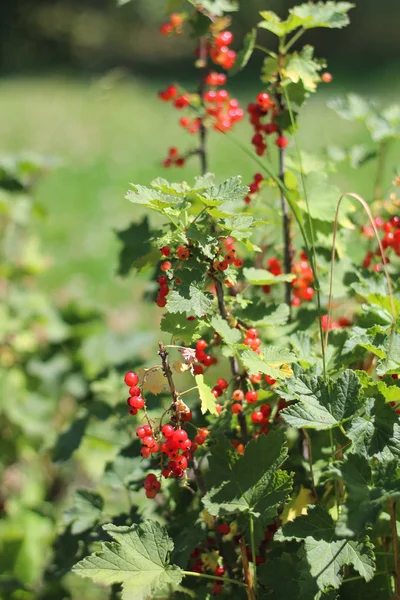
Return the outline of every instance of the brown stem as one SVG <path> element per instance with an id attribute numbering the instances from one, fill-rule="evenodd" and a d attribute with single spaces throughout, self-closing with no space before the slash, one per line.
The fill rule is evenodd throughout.
<path id="1" fill-rule="evenodd" d="M 165 348 L 162 342 L 159 342 L 159 348 L 158 355 L 160 356 L 162 364 L 162 368 L 165 376 L 168 382 L 174 404 L 176 402 L 179 396 L 178 392 L 176 390 L 171 369 L 169 364 L 168 357 L 168 353 Z"/>
<path id="2" fill-rule="evenodd" d="M 389 499 L 389 508 L 391 528 L 392 538 L 392 542 L 394 557 L 394 574 L 395 592 L 395 596 L 396 600 L 400 598 L 400 568 L 399 545 L 398 536 L 397 532 L 396 511 L 396 501 Z"/>
<path id="3" fill-rule="evenodd" d="M 245 541 L 243 535 L 240 538 L 240 547 L 242 562 L 244 577 L 246 585 L 247 599 L 250 600 L 256 600 L 256 597 L 253 582 L 252 574 L 250 568 L 246 550 L 246 546 Z"/>

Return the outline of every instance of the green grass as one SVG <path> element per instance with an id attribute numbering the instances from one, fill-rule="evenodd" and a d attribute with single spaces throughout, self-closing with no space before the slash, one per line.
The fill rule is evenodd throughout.
<path id="1" fill-rule="evenodd" d="M 137 208 L 123 198 L 130 182 L 146 184 L 162 172 L 160 162 L 171 144 L 183 149 L 195 144 L 195 140 L 177 126 L 179 115 L 172 107 L 158 101 L 155 92 L 165 84 L 108 77 L 100 80 L 87 81 L 46 78 L 30 79 L 12 79 L 3 81 L 0 94 L 1 138 L 3 152 L 8 154 L 29 151 L 53 157 L 60 163 L 40 184 L 37 190 L 37 198 L 46 208 L 47 218 L 38 226 L 45 254 L 51 258 L 52 266 L 41 278 L 41 285 L 51 293 L 63 297 L 79 297 L 110 308 L 136 303 L 138 296 L 132 277 L 125 282 L 115 277 L 116 260 L 118 248 L 112 229 L 124 227 L 138 215 Z M 326 106 L 327 99 L 339 90 L 327 86 L 306 105 L 302 116 L 300 140 L 303 148 L 318 154 L 330 143 L 342 144 L 364 140 L 364 134 L 336 117 Z M 220 134 L 212 134 L 210 141 L 210 169 L 221 178 L 240 173 L 247 182 L 258 167 L 227 138 Z M 351 190 L 368 195 L 372 188 L 375 173 L 370 169 L 351 173 L 339 180 L 343 190 Z M 198 172 L 198 161 L 194 157 L 186 168 L 164 173 L 170 179 L 191 181 Z M 245 104 L 252 99 L 259 88 L 242 85 L 238 95 Z M 251 135 L 247 121 L 235 129 L 240 138 L 247 141 Z M 388 101 L 377 82 L 373 89 L 381 89 L 382 95 Z"/>

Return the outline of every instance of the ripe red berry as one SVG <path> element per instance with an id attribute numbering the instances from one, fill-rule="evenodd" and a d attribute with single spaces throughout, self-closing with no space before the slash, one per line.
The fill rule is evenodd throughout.
<path id="1" fill-rule="evenodd" d="M 156 304 L 161 308 L 165 307 L 167 302 L 166 297 L 164 296 L 158 296 L 156 299 Z"/>
<path id="2" fill-rule="evenodd" d="M 204 350 L 207 346 L 208 345 L 206 341 L 203 339 L 201 339 L 196 342 L 196 349 L 199 350 Z"/>
<path id="3" fill-rule="evenodd" d="M 277 148 L 284 149 L 288 144 L 288 139 L 284 136 L 277 136 L 279 137 L 275 140 L 275 144 L 279 147 Z"/>
<path id="4" fill-rule="evenodd" d="M 224 575 L 225 571 L 225 568 L 222 566 L 217 566 L 215 570 L 215 575 L 220 576 Z"/>
<path id="5" fill-rule="evenodd" d="M 173 434 L 172 439 L 173 443 L 179 446 L 185 442 L 188 438 L 188 435 L 186 431 L 182 429 L 177 429 Z"/>
<path id="6" fill-rule="evenodd" d="M 168 257 L 170 255 L 171 251 L 169 247 L 167 246 L 163 246 L 160 250 L 161 254 L 166 257 Z M 167 281 L 163 282 L 166 283 L 166 282 Z"/>
<path id="7" fill-rule="evenodd" d="M 231 410 L 233 414 L 239 414 L 243 409 L 242 405 L 238 403 L 233 403 L 231 407 Z"/>
<path id="8" fill-rule="evenodd" d="M 124 379 L 126 385 L 130 387 L 135 386 L 137 385 L 139 381 L 139 377 L 138 376 L 135 372 L 130 371 L 126 373 Z"/>
<path id="9" fill-rule="evenodd" d="M 225 46 L 229 46 L 232 43 L 233 39 L 233 35 L 230 31 L 226 30 L 221 32 L 216 36 L 215 40 L 215 45 L 219 48 L 221 48 Z"/>
<path id="10" fill-rule="evenodd" d="M 252 403 L 256 402 L 258 398 L 258 393 L 254 390 L 250 390 L 246 393 L 245 397 L 247 402 Z"/>
<path id="11" fill-rule="evenodd" d="M 193 368 L 193 374 L 196 375 L 203 374 L 204 371 L 202 366 L 200 365 L 194 365 Z"/>
<path id="12" fill-rule="evenodd" d="M 254 411 L 251 415 L 251 419 L 254 424 L 258 424 L 262 422 L 264 418 L 264 416 L 262 412 L 260 411 Z"/>
<path id="13" fill-rule="evenodd" d="M 257 329 L 253 328 L 250 328 L 246 333 L 246 337 L 251 339 L 255 339 L 258 337 L 258 333 Z"/>
<path id="14" fill-rule="evenodd" d="M 276 382 L 276 380 L 272 378 L 267 375 L 265 375 L 265 381 L 270 385 L 274 385 Z"/>
<path id="15" fill-rule="evenodd" d="M 223 378 L 219 378 L 217 381 L 217 386 L 223 390 L 227 389 L 228 385 L 228 382 Z"/>
<path id="16" fill-rule="evenodd" d="M 163 434 L 165 438 L 170 438 L 173 436 L 174 432 L 175 431 L 173 426 L 169 424 L 166 424 L 162 426 L 161 431 Z"/>
<path id="17" fill-rule="evenodd" d="M 225 523 L 220 523 L 222 524 L 218 525 L 218 532 L 222 535 L 228 535 L 230 532 L 230 528 L 229 524 Z"/>
<path id="18" fill-rule="evenodd" d="M 141 392 L 139 387 L 137 386 L 132 386 L 131 388 L 130 386 L 129 392 L 130 396 L 140 396 Z"/>
<path id="19" fill-rule="evenodd" d="M 212 390 L 211 389 L 213 395 L 217 398 L 221 396 L 223 392 L 221 388 L 217 385 L 213 387 Z"/>
<path id="20" fill-rule="evenodd" d="M 144 406 L 145 403 L 143 398 L 139 396 L 132 396 L 128 398 L 127 402 L 129 406 L 134 408 L 138 410 L 141 410 Z"/>
<path id="21" fill-rule="evenodd" d="M 263 92 L 257 95 L 256 101 L 257 103 L 263 111 L 267 111 L 271 106 L 271 100 L 269 94 L 265 92 Z"/>

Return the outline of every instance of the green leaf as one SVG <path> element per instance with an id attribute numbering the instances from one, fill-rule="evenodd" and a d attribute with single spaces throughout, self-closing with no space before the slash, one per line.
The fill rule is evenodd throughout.
<path id="1" fill-rule="evenodd" d="M 270 346 L 265 349 L 263 354 L 260 355 L 250 350 L 244 351 L 241 355 L 241 359 L 246 368 L 249 369 L 250 374 L 264 373 L 275 379 L 285 379 L 292 376 L 293 372 L 289 365 L 296 360 L 295 355 L 289 350 L 272 346 Z"/>
<path id="2" fill-rule="evenodd" d="M 248 186 L 242 186 L 242 179 L 239 175 L 231 178 L 219 185 L 208 188 L 199 198 L 208 206 L 218 206 L 227 201 L 242 199 L 248 192 Z"/>
<path id="3" fill-rule="evenodd" d="M 272 11 L 263 11 L 259 13 L 263 20 L 256 25 L 260 28 L 265 29 L 273 33 L 278 36 L 281 36 L 285 34 L 285 24 L 281 20 L 277 14 Z"/>
<path id="4" fill-rule="evenodd" d="M 285 422 L 294 427 L 301 428 L 310 428 L 318 430 L 330 429 L 339 426 L 345 421 L 354 417 L 363 405 L 364 401 L 360 396 L 361 385 L 357 376 L 352 370 L 345 370 L 340 377 L 328 387 L 323 378 L 319 377 L 299 376 L 286 384 L 290 392 L 284 394 L 285 399 L 299 401 L 282 411 L 281 415 Z"/>
<path id="5" fill-rule="evenodd" d="M 181 340 L 188 345 L 195 341 L 201 337 L 201 332 L 204 328 L 205 324 L 203 320 L 199 319 L 188 320 L 185 314 L 173 313 L 168 313 L 162 318 L 160 326 L 162 331 L 172 334 L 174 340 Z"/>
<path id="6" fill-rule="evenodd" d="M 383 464 L 377 464 L 376 469 L 373 473 L 366 457 L 348 454 L 344 463 L 340 465 L 340 475 L 345 485 L 346 491 L 346 502 L 341 508 L 336 527 L 336 533 L 341 536 L 352 537 L 364 531 L 366 526 L 374 525 L 383 506 L 389 498 L 396 499 L 400 498 L 400 476 L 398 472 L 398 461 L 394 460 Z"/>
<path id="7" fill-rule="evenodd" d="M 175 587 L 181 582 L 183 575 L 179 567 L 169 564 L 169 555 L 173 548 L 173 543 L 165 529 L 157 521 L 146 521 L 139 525 L 134 525 L 130 527 L 117 527 L 111 524 L 102 527 L 116 541 L 103 544 L 101 551 L 82 560 L 74 567 L 73 571 L 83 577 L 87 577 L 96 582 L 107 584 L 121 583 L 123 587 L 122 600 L 145 600 L 170 586 Z"/>
<path id="8" fill-rule="evenodd" d="M 234 457 L 228 447 L 222 454 L 220 444 L 212 448 L 209 463 L 210 472 L 209 477 L 215 484 L 202 500 L 208 512 L 214 516 L 235 513 L 251 513 L 261 518 L 265 521 L 275 516 L 277 507 L 284 502 L 291 489 L 291 475 L 280 469 L 287 457 L 287 450 L 285 446 L 285 436 L 283 431 L 270 431 L 267 436 L 262 435 L 246 444 L 244 456 Z"/>
<path id="9" fill-rule="evenodd" d="M 380 398 L 375 399 L 371 398 L 366 401 L 364 414 L 356 417 L 352 420 L 348 429 L 346 427 L 346 434 L 352 441 L 350 452 L 362 455 L 368 459 L 375 457 L 379 460 L 386 460 L 399 459 L 400 455 L 400 422 L 399 417 L 393 409 Z"/>
<path id="10" fill-rule="evenodd" d="M 79 534 L 91 528 L 98 523 L 101 517 L 104 503 L 102 496 L 97 493 L 87 489 L 81 489 L 74 493 L 73 506 L 66 510 L 64 514 L 64 523 L 67 525 L 71 525 L 71 531 L 74 535 Z"/>
<path id="11" fill-rule="evenodd" d="M 311 575 L 315 579 L 319 589 L 323 590 L 328 587 L 339 588 L 343 580 L 343 567 L 350 565 L 368 582 L 373 578 L 375 567 L 372 545 L 367 541 L 350 541 L 338 538 L 335 534 L 335 525 L 331 516 L 321 506 L 309 506 L 307 515 L 299 517 L 283 526 L 282 533 L 276 536 L 277 540 L 294 540 L 304 542 L 304 548 Z"/>
<path id="12" fill-rule="evenodd" d="M 314 50 L 312 46 L 307 45 L 302 49 L 300 53 L 295 52 L 290 55 L 282 70 L 283 76 L 295 84 L 301 81 L 305 89 L 309 92 L 314 92 L 320 79 L 318 72 L 322 67 L 321 63 L 317 61 L 313 58 L 313 54 Z"/>
<path id="13" fill-rule="evenodd" d="M 156 249 L 152 247 L 150 240 L 153 233 L 157 233 L 150 230 L 148 217 L 146 216 L 138 223 L 132 223 L 127 229 L 114 232 L 122 243 L 122 247 L 120 251 L 119 258 L 118 275 L 126 277 L 132 268 L 139 271 L 146 267 L 147 265 L 152 264 L 159 258 L 159 254 Z"/>
<path id="14" fill-rule="evenodd" d="M 212 304 L 212 300 L 199 288 L 192 284 L 189 289 L 189 298 L 186 298 L 174 289 L 167 297 L 167 310 L 171 313 L 181 313 L 194 312 L 197 317 L 201 317 L 210 311 Z"/>
<path id="15" fill-rule="evenodd" d="M 272 285 L 277 283 L 286 282 L 290 282 L 294 280 L 296 276 L 291 273 L 288 274 L 274 275 L 265 269 L 249 268 L 244 268 L 243 271 L 244 276 L 251 284 L 256 285 Z"/>
<path id="16" fill-rule="evenodd" d="M 306 3 L 295 7 L 289 11 L 293 15 L 303 20 L 301 24 L 305 29 L 309 29 L 318 27 L 335 28 L 343 28 L 349 24 L 348 11 L 356 5 L 348 2 L 341 2 L 327 1 L 329 2 Z"/>
<path id="17" fill-rule="evenodd" d="M 238 52 L 234 68 L 229 71 L 230 76 L 234 75 L 245 67 L 249 61 L 253 53 L 255 47 L 257 31 L 254 27 L 250 32 L 245 35 L 243 43 L 243 48 Z"/>
<path id="18" fill-rule="evenodd" d="M 224 12 L 236 12 L 238 9 L 238 2 L 235 0 L 189 0 L 190 3 L 197 7 L 199 6 L 206 11 L 208 11 L 211 15 L 216 16 L 223 16 Z"/>
<path id="19" fill-rule="evenodd" d="M 242 336 L 239 330 L 234 328 L 230 327 L 226 320 L 219 316 L 216 316 L 211 319 L 211 325 L 213 328 L 222 338 L 227 344 L 234 344 L 238 343 Z"/>
<path id="20" fill-rule="evenodd" d="M 201 411 L 204 415 L 208 411 L 212 414 L 217 415 L 218 413 L 216 409 L 216 399 L 214 395 L 213 395 L 209 386 L 205 384 L 203 375 L 196 375 L 195 378 L 199 393 L 201 401 Z"/>

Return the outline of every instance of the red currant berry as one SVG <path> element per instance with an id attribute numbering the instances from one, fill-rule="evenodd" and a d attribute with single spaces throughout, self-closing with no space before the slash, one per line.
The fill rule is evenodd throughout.
<path id="1" fill-rule="evenodd" d="M 330 83 L 332 81 L 332 77 L 331 73 L 327 72 L 324 72 L 321 77 L 322 81 L 325 83 Z"/>
<path id="2" fill-rule="evenodd" d="M 247 402 L 252 403 L 256 402 L 258 398 L 258 393 L 254 390 L 250 390 L 246 393 L 245 397 Z"/>
<path id="3" fill-rule="evenodd" d="M 217 381 L 217 386 L 223 390 L 227 389 L 228 386 L 228 382 L 223 378 L 219 378 Z"/>
<path id="4" fill-rule="evenodd" d="M 130 396 L 140 396 L 141 392 L 139 387 L 137 386 L 132 386 L 131 388 L 130 386 L 129 392 Z"/>
<path id="5" fill-rule="evenodd" d="M 138 385 L 139 379 L 138 375 L 134 372 L 132 372 L 130 371 L 125 374 L 124 380 L 126 385 L 130 387 Z"/>
<path id="6" fill-rule="evenodd" d="M 241 402 L 244 398 L 244 394 L 242 390 L 238 389 L 237 389 L 232 392 L 232 399 L 237 402 Z"/>
<path id="7" fill-rule="evenodd" d="M 169 261 L 164 261 L 160 266 L 161 271 L 165 272 L 171 269 L 172 267 L 172 263 Z"/>
<path id="8" fill-rule="evenodd" d="M 283 149 L 288 145 L 288 139 L 284 136 L 280 136 L 276 139 L 275 143 L 278 148 Z"/>
<path id="9" fill-rule="evenodd" d="M 162 255 L 166 257 L 170 256 L 171 251 L 169 247 L 167 246 L 163 246 L 160 251 Z"/>
<path id="10" fill-rule="evenodd" d="M 222 535 L 228 535 L 230 532 L 230 528 L 229 524 L 225 523 L 220 523 L 222 524 L 218 525 L 218 532 Z"/>
<path id="11" fill-rule="evenodd" d="M 239 414 L 243 409 L 242 405 L 238 403 L 233 403 L 231 407 L 231 410 L 233 414 Z"/>

